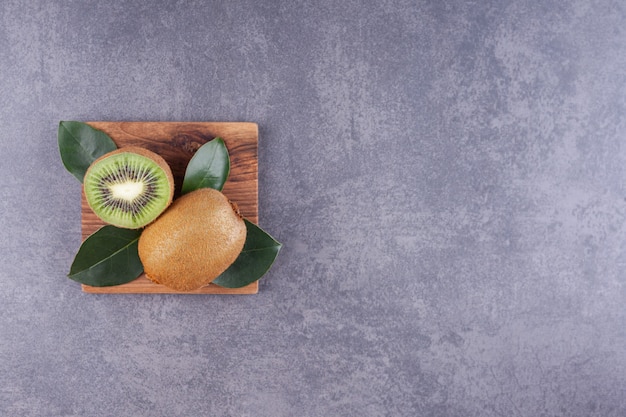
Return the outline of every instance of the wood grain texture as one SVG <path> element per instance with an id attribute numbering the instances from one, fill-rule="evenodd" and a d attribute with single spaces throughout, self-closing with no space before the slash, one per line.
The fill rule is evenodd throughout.
<path id="1" fill-rule="evenodd" d="M 175 182 L 175 198 L 179 196 L 187 164 L 198 148 L 215 137 L 222 137 L 229 151 L 231 166 L 229 177 L 222 191 L 229 199 L 237 204 L 243 216 L 258 224 L 258 126 L 254 123 L 232 122 L 88 122 L 89 125 L 108 134 L 119 147 L 130 146 L 139 146 L 150 150 L 162 156 L 171 167 Z M 91 293 L 146 293 L 199 294 L 254 294 L 258 292 L 258 281 L 242 288 L 228 289 L 212 284 L 191 292 L 179 292 L 154 283 L 143 275 L 128 284 L 108 287 L 95 287 L 82 285 L 83 291 Z M 83 240 L 105 224 L 90 210 L 83 192 L 81 206 L 81 220 Z"/>

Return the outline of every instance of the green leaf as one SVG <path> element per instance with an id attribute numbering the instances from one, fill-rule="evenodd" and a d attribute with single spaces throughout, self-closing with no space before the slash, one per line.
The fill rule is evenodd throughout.
<path id="1" fill-rule="evenodd" d="M 138 241 L 142 230 L 123 229 L 108 225 L 101 228 L 83 242 L 72 264 L 68 277 L 78 282 L 92 286 L 100 287 L 118 285 L 132 281 L 144 271 L 138 253 Z"/>
<path id="2" fill-rule="evenodd" d="M 91 163 L 101 156 L 118 148 L 113 141 L 106 133 L 95 129 L 85 123 L 73 121 L 60 121 L 58 131 L 58 143 L 62 161 L 67 170 L 71 173 L 82 183 L 84 175 Z"/>
<path id="3" fill-rule="evenodd" d="M 202 145 L 189 162 L 185 174 L 182 187 L 182 194 L 187 193 L 202 188 L 212 188 L 221 191 L 228 177 L 230 169 L 230 161 L 228 151 L 222 138 L 216 138 Z"/>
<path id="4" fill-rule="evenodd" d="M 247 233 L 245 242 L 242 251 L 238 257 L 230 267 L 213 281 L 216 285 L 229 288 L 237 288 L 245 286 L 261 278 L 269 269 L 276 258 L 282 246 L 281 244 L 256 225 L 245 219 Z"/>

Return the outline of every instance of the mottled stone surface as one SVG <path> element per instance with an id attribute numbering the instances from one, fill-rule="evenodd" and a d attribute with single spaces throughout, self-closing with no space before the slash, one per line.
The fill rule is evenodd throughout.
<path id="1" fill-rule="evenodd" d="M 0 360 L 0 416 L 217 416 L 280 417 L 284 416 L 621 417 L 626 415 L 626 7 L 622 0 L 522 1 L 321 1 L 245 0 L 221 1 L 3 0 L 0 4 Z M 65 276 L 80 242 L 80 186 L 61 164 L 55 139 L 58 120 L 122 120 L 255 121 L 260 125 L 260 224 L 286 245 L 255 296 L 88 295 Z"/>

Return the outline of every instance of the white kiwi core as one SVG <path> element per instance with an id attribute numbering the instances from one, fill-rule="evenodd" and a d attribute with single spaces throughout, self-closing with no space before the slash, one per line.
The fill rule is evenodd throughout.
<path id="1" fill-rule="evenodd" d="M 143 182 L 127 181 L 123 183 L 113 184 L 110 185 L 110 189 L 112 197 L 125 200 L 131 202 L 140 196 L 143 192 L 145 187 Z"/>

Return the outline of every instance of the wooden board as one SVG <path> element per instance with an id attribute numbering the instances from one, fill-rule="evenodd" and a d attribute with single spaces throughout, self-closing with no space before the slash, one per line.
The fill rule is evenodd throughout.
<path id="1" fill-rule="evenodd" d="M 175 182 L 175 198 L 179 195 L 187 164 L 197 149 L 205 143 L 218 136 L 224 140 L 230 154 L 231 168 L 229 177 L 222 191 L 232 201 L 237 203 L 242 215 L 254 223 L 258 223 L 258 126 L 254 123 L 224 122 L 87 122 L 91 126 L 108 134 L 119 147 L 128 146 L 139 146 L 150 150 L 162 156 L 169 164 L 172 170 Z M 106 287 L 94 287 L 82 284 L 83 291 L 91 293 L 171 293 L 194 294 L 254 294 L 258 292 L 258 281 L 242 288 L 228 289 L 212 284 L 191 292 L 179 292 L 154 283 L 143 275 L 133 281 L 122 285 Z M 82 236 L 83 240 L 105 224 L 96 217 L 89 207 L 83 192 L 81 207 Z"/>

